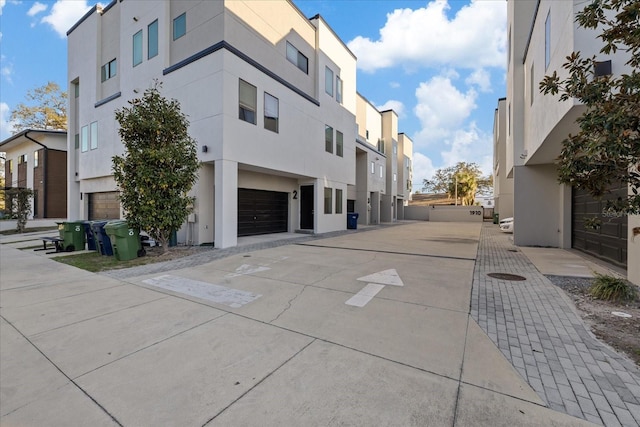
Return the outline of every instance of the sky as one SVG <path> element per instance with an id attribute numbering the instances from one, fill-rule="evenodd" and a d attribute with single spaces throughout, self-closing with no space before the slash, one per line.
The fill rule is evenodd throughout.
<path id="1" fill-rule="evenodd" d="M 506 1 L 500 0 L 293 0 L 299 9 L 308 17 L 320 14 L 358 59 L 357 91 L 381 110 L 392 109 L 399 115 L 399 129 L 414 141 L 413 167 L 414 190 L 420 190 L 423 179 L 429 179 L 437 169 L 454 165 L 461 161 L 477 163 L 486 176 L 492 172 L 492 146 L 493 118 L 498 99 L 506 95 Z M 0 140 L 12 135 L 9 113 L 19 102 L 24 102 L 27 91 L 53 81 L 66 90 L 67 30 L 97 2 L 92 0 L 64 0 L 52 1 L 0 0 Z"/>

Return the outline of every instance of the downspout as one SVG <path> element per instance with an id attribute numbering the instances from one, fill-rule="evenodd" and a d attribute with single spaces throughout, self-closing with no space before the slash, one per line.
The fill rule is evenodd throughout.
<path id="1" fill-rule="evenodd" d="M 42 218 L 47 218 L 47 194 L 48 178 L 47 174 L 48 152 L 49 148 L 43 144 L 27 135 L 31 130 L 27 130 L 24 135 L 27 139 L 31 141 L 44 148 L 43 171 L 44 182 L 43 191 L 43 211 Z"/>

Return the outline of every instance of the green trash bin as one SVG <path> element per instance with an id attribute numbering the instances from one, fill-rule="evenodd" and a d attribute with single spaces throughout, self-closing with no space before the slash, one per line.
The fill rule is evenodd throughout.
<path id="1" fill-rule="evenodd" d="M 84 221 L 70 221 L 66 222 L 58 223 L 58 227 L 60 238 L 63 240 L 62 245 L 64 250 L 67 252 L 85 250 L 85 234 Z"/>
<path id="2" fill-rule="evenodd" d="M 113 220 L 104 225 L 104 229 L 106 233 L 110 238 L 114 256 L 120 261 L 124 261 L 134 259 L 145 254 L 142 247 L 139 232 L 139 230 L 129 228 L 127 221 L 123 220 Z"/>
<path id="3" fill-rule="evenodd" d="M 498 213 L 494 213 L 493 220 L 493 224 L 499 224 L 499 215 Z"/>

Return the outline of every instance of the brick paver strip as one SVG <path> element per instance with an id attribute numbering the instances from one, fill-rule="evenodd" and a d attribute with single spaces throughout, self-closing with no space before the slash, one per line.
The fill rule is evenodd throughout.
<path id="1" fill-rule="evenodd" d="M 597 340 L 585 326 L 568 297 L 548 280 L 511 241 L 511 236 L 501 233 L 496 225 L 483 224 L 475 267 L 470 311 L 472 316 L 494 343 L 549 407 L 589 421 L 609 426 L 621 425 L 626 426 L 640 425 L 640 369 L 630 361 Z M 508 273 L 524 276 L 527 281 L 509 281 L 490 278 L 487 273 Z"/>

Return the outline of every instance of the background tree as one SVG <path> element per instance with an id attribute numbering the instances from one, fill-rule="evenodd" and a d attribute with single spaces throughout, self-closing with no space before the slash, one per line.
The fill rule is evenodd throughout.
<path id="1" fill-rule="evenodd" d="M 483 192 L 492 186 L 493 177 L 483 177 L 479 166 L 475 163 L 460 162 L 453 166 L 436 170 L 432 178 L 423 180 L 422 192 L 439 193 L 445 193 L 451 198 L 458 197 L 462 205 L 473 205 L 475 201 L 475 196 L 478 191 Z"/>
<path id="2" fill-rule="evenodd" d="M 24 233 L 29 214 L 31 213 L 31 203 L 34 193 L 32 189 L 26 188 L 10 188 L 5 191 L 6 203 L 6 208 L 9 212 L 10 218 L 16 219 L 16 229 L 18 233 Z"/>
<path id="3" fill-rule="evenodd" d="M 25 129 L 40 129 L 63 130 L 67 130 L 67 93 L 62 91 L 57 83 L 49 81 L 46 85 L 29 90 L 26 95 L 27 104 L 23 103 L 18 104 L 15 109 L 11 110 L 10 120 L 13 124 L 14 131 L 19 132 Z"/>
<path id="4" fill-rule="evenodd" d="M 556 71 L 550 76 L 546 76 L 540 84 L 541 93 L 555 95 L 560 93 L 559 101 L 578 99 L 586 106 L 586 110 L 577 120 L 580 130 L 577 134 L 568 136 L 563 142 L 558 168 L 559 182 L 585 189 L 595 198 L 602 198 L 612 183 L 627 182 L 633 194 L 625 198 L 607 201 L 607 211 L 622 214 L 640 214 L 640 196 L 638 192 L 640 181 L 638 166 L 640 162 L 640 72 L 640 2 L 636 0 L 595 0 L 576 15 L 576 22 L 583 28 L 601 30 L 599 38 L 605 43 L 600 52 L 606 55 L 616 53 L 619 49 L 630 57 L 626 63 L 631 68 L 627 74 L 595 76 L 596 57 L 583 58 L 579 52 L 573 52 L 562 67 L 568 71 L 568 77 L 561 80 Z"/>
<path id="5" fill-rule="evenodd" d="M 196 141 L 189 136 L 188 131 L 189 122 L 181 110 L 177 100 L 168 100 L 159 93 L 160 83 L 156 83 L 153 87 L 145 91 L 143 97 L 129 101 L 130 107 L 125 107 L 115 112 L 115 116 L 120 125 L 119 133 L 127 151 L 121 156 L 112 157 L 114 177 L 120 189 L 120 199 L 126 214 L 126 218 L 131 227 L 142 229 L 161 244 L 164 252 L 168 252 L 171 233 L 181 227 L 190 212 L 194 199 L 187 195 L 196 180 L 199 164 L 197 156 Z"/>

